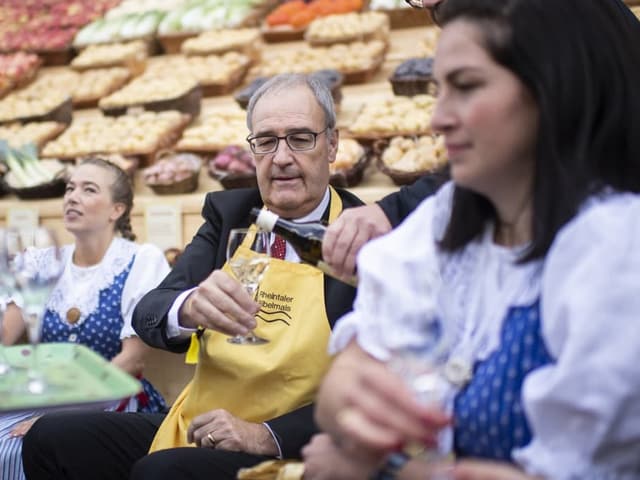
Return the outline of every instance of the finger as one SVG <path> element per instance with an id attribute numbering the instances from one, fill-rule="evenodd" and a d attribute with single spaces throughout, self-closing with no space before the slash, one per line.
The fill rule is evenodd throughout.
<path id="1" fill-rule="evenodd" d="M 195 318 L 197 319 L 197 324 L 202 327 L 220 332 L 227 335 L 245 335 L 250 330 L 208 301 L 204 302 L 194 302 L 193 309 Z"/>
<path id="2" fill-rule="evenodd" d="M 352 454 L 351 450 L 357 451 L 361 449 L 360 444 L 364 445 L 368 449 L 372 449 L 378 451 L 387 451 L 395 449 L 403 442 L 403 438 L 394 430 L 370 421 L 368 417 L 362 414 L 359 410 L 352 408 L 346 408 L 339 412 L 336 420 L 340 427 L 352 441 L 342 444 L 342 448 Z"/>
<path id="3" fill-rule="evenodd" d="M 362 388 L 366 390 L 373 390 L 382 401 L 392 406 L 394 410 L 400 413 L 404 413 L 413 423 L 420 423 L 420 421 L 432 429 L 438 429 L 443 427 L 451 422 L 450 416 L 441 409 L 432 405 L 423 405 L 419 403 L 414 394 L 406 384 L 398 375 L 391 371 L 385 366 L 379 364 L 370 366 L 364 370 L 361 379 Z"/>
<path id="4" fill-rule="evenodd" d="M 342 262 L 344 274 L 351 275 L 355 272 L 357 256 L 363 245 L 373 238 L 372 232 L 362 229 L 358 229 L 354 237 L 352 238 L 351 243 Z"/>
<path id="5" fill-rule="evenodd" d="M 196 438 L 202 438 L 202 428 L 207 426 L 208 430 L 205 429 L 207 433 L 215 427 L 214 423 L 219 410 L 213 410 L 202 414 L 195 417 L 194 418 L 188 427 L 187 432 L 187 441 L 190 443 L 197 443 Z"/>
<path id="6" fill-rule="evenodd" d="M 348 434 L 354 436 L 358 443 L 363 443 L 374 449 L 394 449 L 409 441 L 415 441 L 427 445 L 433 445 L 438 431 L 442 426 L 440 419 L 446 425 L 449 418 L 445 415 L 441 415 L 439 411 L 431 412 L 429 408 L 421 406 L 412 398 L 412 394 L 403 383 L 388 371 L 384 366 L 376 365 L 365 368 L 367 375 L 373 375 L 373 380 L 361 377 L 358 382 L 358 388 L 352 390 L 346 394 L 346 405 L 350 405 L 349 409 L 357 410 L 359 417 L 354 417 L 355 421 L 350 421 Z M 363 431 L 357 432 L 353 430 L 361 426 Z M 434 415 L 433 421 L 428 415 Z M 370 434 L 371 438 L 367 439 Z"/>
<path id="7" fill-rule="evenodd" d="M 515 468 L 510 466 L 494 462 L 478 461 L 463 461 L 456 464 L 453 470 L 453 478 L 456 480 L 523 480 L 529 478 L 526 474 Z"/>
<path id="8" fill-rule="evenodd" d="M 203 282 L 198 288 L 192 302 L 192 314 L 197 317 L 200 325 L 228 333 L 242 333 L 241 330 L 248 330 L 255 327 L 255 314 L 258 309 L 258 305 L 237 282 L 224 272 L 220 272 L 214 279 L 210 277 L 210 281 Z"/>
<path id="9" fill-rule="evenodd" d="M 342 215 L 328 227 L 323 238 L 322 245 L 322 249 L 323 259 L 332 266 L 335 262 L 335 256 L 336 245 L 341 235 L 346 223 L 344 218 Z"/>
<path id="10" fill-rule="evenodd" d="M 353 256 L 352 252 L 354 239 L 358 236 L 358 230 L 352 223 L 344 227 L 341 231 L 339 238 L 336 239 L 332 252 L 332 266 L 338 275 L 348 275 L 353 273 L 354 262 L 350 267 L 345 265 L 346 260 L 348 259 L 350 255 Z"/>

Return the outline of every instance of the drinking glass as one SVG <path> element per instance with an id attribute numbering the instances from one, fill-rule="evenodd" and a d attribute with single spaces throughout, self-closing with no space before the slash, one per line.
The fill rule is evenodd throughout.
<path id="1" fill-rule="evenodd" d="M 6 239 L 8 267 L 15 280 L 15 286 L 23 302 L 22 309 L 31 348 L 31 361 L 27 374 L 27 382 L 26 389 L 29 393 L 37 395 L 46 393 L 53 387 L 45 381 L 44 372 L 39 368 L 37 346 L 40 341 L 41 335 L 42 323 L 47 301 L 63 270 L 62 252 L 55 233 L 46 227 L 36 227 L 17 230 L 8 230 Z"/>
<path id="2" fill-rule="evenodd" d="M 390 356 L 387 362 L 388 367 L 401 377 L 414 393 L 417 400 L 424 405 L 431 405 L 444 410 L 448 415 L 452 413 L 455 390 L 445 375 L 445 368 L 449 353 L 449 335 L 439 318 L 426 312 L 420 314 L 415 312 L 399 317 L 387 334 Z M 442 467 L 452 462 L 453 432 L 449 425 L 441 430 L 437 437 L 436 447 L 426 447 L 418 443 L 406 445 L 406 453 L 412 456 L 421 458 L 431 465 Z M 447 480 L 452 477 L 444 469 L 441 473 L 433 474 L 430 478 L 441 480 Z"/>
<path id="3" fill-rule="evenodd" d="M 11 372 L 11 367 L 4 353 L 4 347 L 2 342 L 3 324 L 3 319 L 7 302 L 14 296 L 14 287 L 15 283 L 14 278 L 9 268 L 6 245 L 7 235 L 7 230 L 0 228 L 0 378 L 6 378 Z"/>
<path id="4" fill-rule="evenodd" d="M 227 261 L 234 275 L 243 286 L 249 295 L 255 299 L 259 284 L 267 270 L 269 265 L 270 249 L 270 233 L 262 231 L 243 228 L 244 229 L 232 229 L 229 235 L 227 247 Z M 248 345 L 260 345 L 268 342 L 268 340 L 250 332 L 245 335 L 237 335 L 228 339 L 229 343 Z"/>

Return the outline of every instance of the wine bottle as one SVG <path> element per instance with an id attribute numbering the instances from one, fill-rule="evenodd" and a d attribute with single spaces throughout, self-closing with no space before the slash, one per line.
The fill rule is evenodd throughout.
<path id="1" fill-rule="evenodd" d="M 326 231 L 326 226 L 319 222 L 295 222 L 288 220 L 282 218 L 272 212 L 263 209 L 253 208 L 249 214 L 255 219 L 256 225 L 260 228 L 267 231 L 276 233 L 285 239 L 295 250 L 302 261 L 318 268 L 325 273 L 353 286 L 357 286 L 357 279 L 355 275 L 348 278 L 341 278 L 337 277 L 330 266 L 323 260 L 322 253 L 322 240 Z"/>

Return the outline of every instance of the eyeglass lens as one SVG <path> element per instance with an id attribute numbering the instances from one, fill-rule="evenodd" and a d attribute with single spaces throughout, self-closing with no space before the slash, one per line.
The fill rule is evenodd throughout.
<path id="1" fill-rule="evenodd" d="M 251 139 L 250 143 L 254 152 L 257 153 L 271 153 L 277 150 L 279 141 L 283 137 L 291 150 L 298 151 L 310 150 L 315 147 L 316 134 L 309 132 L 290 133 L 284 137 L 270 136 L 259 137 Z"/>

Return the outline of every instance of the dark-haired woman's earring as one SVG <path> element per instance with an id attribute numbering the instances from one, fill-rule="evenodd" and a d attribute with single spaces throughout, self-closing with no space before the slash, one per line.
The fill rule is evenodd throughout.
<path id="1" fill-rule="evenodd" d="M 424 8 L 424 5 L 422 0 L 405 0 L 405 2 L 414 8 Z"/>

